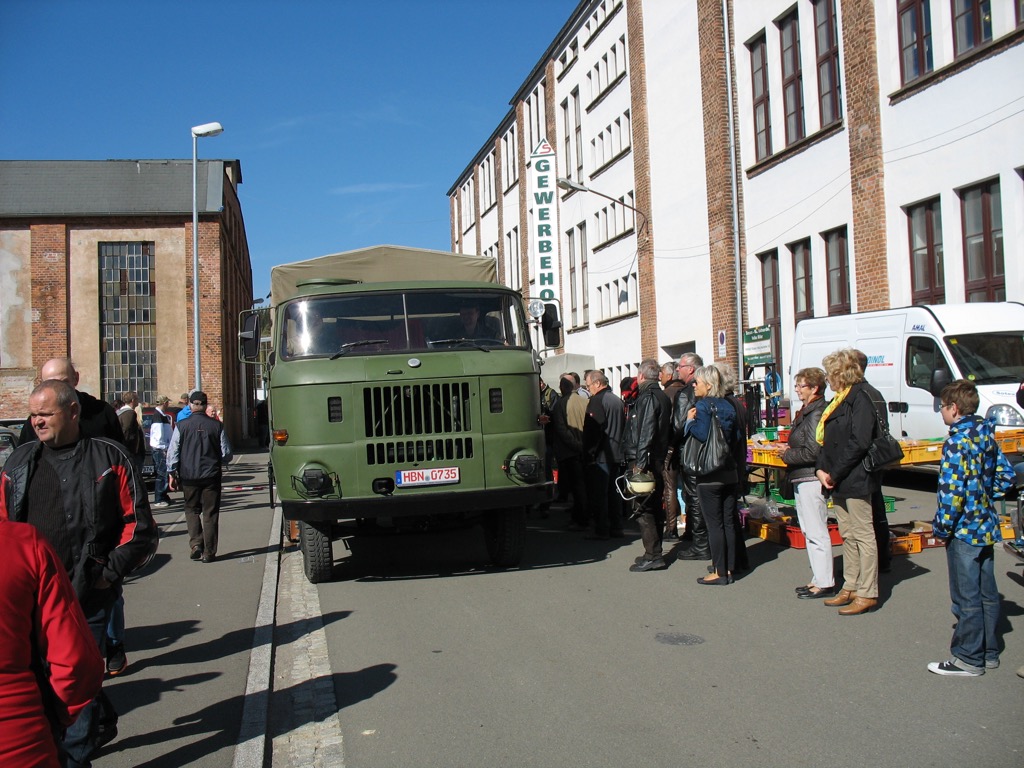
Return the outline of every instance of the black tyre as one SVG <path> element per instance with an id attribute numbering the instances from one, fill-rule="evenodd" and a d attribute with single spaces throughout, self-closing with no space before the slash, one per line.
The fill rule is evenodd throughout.
<path id="1" fill-rule="evenodd" d="M 333 563 L 331 528 L 330 523 L 316 522 L 318 523 L 299 522 L 299 545 L 303 558 L 304 573 L 310 583 L 316 584 L 330 581 L 332 577 Z"/>
<path id="2" fill-rule="evenodd" d="M 269 502 L 270 509 L 274 510 L 276 506 L 275 493 L 275 478 L 272 463 L 268 462 L 267 467 Z"/>
<path id="3" fill-rule="evenodd" d="M 483 528 L 488 555 L 491 563 L 496 566 L 507 567 L 519 565 L 524 551 L 526 534 L 526 511 L 525 506 L 491 511 L 484 522 Z"/>

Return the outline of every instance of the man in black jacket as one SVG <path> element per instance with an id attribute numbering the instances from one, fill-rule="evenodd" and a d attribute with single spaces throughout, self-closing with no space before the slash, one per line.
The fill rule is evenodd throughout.
<path id="1" fill-rule="evenodd" d="M 690 408 L 694 406 L 696 401 L 694 386 L 695 371 L 704 364 L 702 358 L 695 353 L 686 353 L 681 356 L 676 372 L 685 385 L 676 396 L 672 413 L 672 434 L 671 443 L 673 451 L 670 461 L 678 468 L 684 437 L 684 428 Z M 686 537 L 692 540 L 691 546 L 677 555 L 677 559 L 694 560 L 710 560 L 707 526 L 702 513 L 696 491 L 696 477 L 687 474 L 680 469 L 687 522 L 686 529 Z"/>
<path id="2" fill-rule="evenodd" d="M 634 501 L 634 515 L 638 520 L 645 552 L 629 569 L 633 572 L 643 572 L 667 567 L 663 558 L 662 539 L 664 528 L 664 511 L 662 507 L 664 491 L 662 471 L 668 451 L 671 428 L 671 402 L 661 388 L 659 381 L 659 366 L 656 360 L 648 359 L 641 363 L 637 377 L 638 393 L 635 401 L 631 407 L 627 421 L 625 453 L 627 464 L 631 473 L 645 472 L 654 475 L 655 489 L 653 493 Z"/>
<path id="3" fill-rule="evenodd" d="M 120 442 L 87 436 L 79 426 L 80 405 L 70 381 L 46 380 L 34 389 L 29 400 L 34 441 L 19 447 L 9 458 L 0 475 L 0 517 L 33 525 L 53 546 L 67 570 L 98 648 L 105 651 L 107 626 L 124 577 L 154 553 L 158 535 L 140 474 Z M 86 768 L 94 751 L 117 736 L 117 715 L 102 690 L 66 733 L 63 744 L 70 766 Z"/>
<path id="4" fill-rule="evenodd" d="M 229 463 L 233 454 L 222 424 L 206 414 L 208 399 L 204 392 L 198 390 L 189 395 L 191 414 L 185 421 L 180 420 L 169 445 L 167 459 L 170 490 L 183 490 L 186 521 L 192 560 L 211 564 L 217 557 L 222 470 L 220 465 Z"/>

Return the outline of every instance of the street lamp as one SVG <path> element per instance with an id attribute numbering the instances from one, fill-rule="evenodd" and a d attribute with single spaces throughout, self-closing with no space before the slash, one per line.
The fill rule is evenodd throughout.
<path id="1" fill-rule="evenodd" d="M 197 175 L 197 141 L 199 137 L 208 137 L 215 136 L 223 132 L 223 126 L 218 122 L 212 122 L 196 126 L 191 128 L 192 144 L 192 189 L 193 289 L 194 357 L 194 390 L 201 390 L 200 335 L 200 296 L 198 226 Z"/>
<path id="2" fill-rule="evenodd" d="M 638 241 L 641 234 L 648 226 L 648 221 L 646 215 L 639 209 L 611 196 L 596 190 L 590 188 L 580 183 L 567 178 L 557 178 L 557 186 L 563 190 L 570 191 L 588 192 L 599 196 L 630 209 L 640 216 L 642 220 L 641 225 L 637 233 Z"/>

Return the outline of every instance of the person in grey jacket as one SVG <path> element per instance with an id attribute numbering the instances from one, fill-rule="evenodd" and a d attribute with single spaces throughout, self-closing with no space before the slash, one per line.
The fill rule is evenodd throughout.
<path id="1" fill-rule="evenodd" d="M 787 466 L 787 474 L 794 487 L 797 516 L 806 541 L 806 549 L 812 572 L 812 582 L 795 590 L 799 599 L 821 599 L 834 595 L 834 582 L 832 546 L 827 524 L 828 510 L 826 500 L 821 491 L 821 485 L 815 474 L 815 465 L 821 447 L 816 438 L 816 431 L 827 402 L 824 397 L 825 373 L 821 368 L 806 368 L 797 372 L 794 379 L 797 394 L 803 405 L 797 414 L 790 431 L 788 447 L 781 457 Z"/>
<path id="2" fill-rule="evenodd" d="M 192 560 L 210 563 L 217 558 L 222 469 L 220 465 L 229 463 L 233 454 L 222 423 L 206 414 L 208 399 L 205 393 L 197 390 L 190 395 L 191 416 L 185 421 L 180 421 L 171 439 L 167 458 L 170 490 L 183 490 L 186 521 Z"/>

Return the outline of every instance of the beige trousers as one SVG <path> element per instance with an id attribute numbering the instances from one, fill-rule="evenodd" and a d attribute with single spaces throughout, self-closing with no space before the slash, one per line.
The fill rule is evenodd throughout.
<path id="1" fill-rule="evenodd" d="M 837 496 L 833 497 L 833 508 L 843 540 L 844 576 L 844 589 L 855 591 L 858 597 L 878 598 L 878 553 L 872 521 L 872 509 L 870 499 Z"/>

